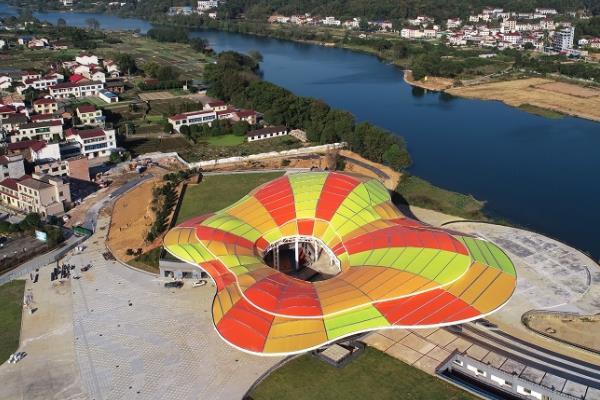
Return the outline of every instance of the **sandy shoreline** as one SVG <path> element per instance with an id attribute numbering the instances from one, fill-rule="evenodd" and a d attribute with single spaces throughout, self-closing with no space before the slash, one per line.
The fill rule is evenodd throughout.
<path id="1" fill-rule="evenodd" d="M 589 88 L 545 78 L 530 78 L 479 84 L 471 86 L 453 87 L 450 79 L 432 77 L 425 82 L 413 81 L 411 71 L 407 70 L 404 79 L 408 84 L 429 90 L 446 92 L 455 96 L 472 99 L 501 101 L 506 104 L 517 108 L 530 106 L 549 111 L 590 120 L 600 122 L 600 89 Z"/>

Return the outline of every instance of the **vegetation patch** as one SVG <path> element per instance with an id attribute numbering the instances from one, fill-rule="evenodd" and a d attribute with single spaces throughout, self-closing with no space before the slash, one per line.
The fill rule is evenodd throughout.
<path id="1" fill-rule="evenodd" d="M 448 214 L 468 219 L 481 220 L 486 220 L 487 218 L 483 212 L 485 202 L 476 199 L 472 196 L 459 193 L 440 188 L 418 177 L 409 175 L 404 175 L 395 191 L 399 196 L 398 202 L 438 211 Z"/>
<path id="2" fill-rule="evenodd" d="M 308 354 L 292 360 L 271 374 L 250 393 L 249 397 L 255 400 L 281 399 L 286 398 L 298 400 L 309 399 L 331 400 L 344 399 L 441 399 L 456 400 L 477 398 L 446 382 L 408 365 L 374 348 L 367 347 L 364 353 L 343 368 L 336 368 Z"/>
<path id="3" fill-rule="evenodd" d="M 565 115 L 561 113 L 556 111 L 543 108 L 530 104 L 524 104 L 518 107 L 518 108 L 528 113 L 540 116 L 551 119 L 560 119 L 565 117 Z"/>
<path id="4" fill-rule="evenodd" d="M 200 184 L 192 185 L 188 185 L 176 219 L 176 224 L 181 223 L 192 217 L 202 215 L 220 210 L 236 202 L 256 187 L 283 175 L 282 171 L 271 173 L 256 173 L 221 175 L 205 176 Z"/>
<path id="5" fill-rule="evenodd" d="M 159 273 L 159 258 L 162 248 L 163 247 L 158 247 L 153 249 L 136 257 L 128 262 L 128 264 L 136 268 L 146 271 L 154 273 Z"/>
<path id="6" fill-rule="evenodd" d="M 25 281 L 21 280 L 16 280 L 0 286 L 0 363 L 5 362 L 9 357 L 13 353 L 18 349 L 21 329 L 22 307 L 25 285 Z"/>
<path id="7" fill-rule="evenodd" d="M 226 134 L 228 135 L 215 136 L 204 139 L 209 145 L 216 146 L 237 146 L 242 144 L 246 142 L 245 137 L 231 134 Z"/>

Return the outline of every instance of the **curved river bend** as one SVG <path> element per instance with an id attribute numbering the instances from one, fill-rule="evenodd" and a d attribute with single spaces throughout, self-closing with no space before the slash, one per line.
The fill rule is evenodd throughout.
<path id="1" fill-rule="evenodd" d="M 529 114 L 496 102 L 463 99 L 435 93 L 424 94 L 404 83 L 401 69 L 379 62 L 375 57 L 344 50 L 216 31 L 196 31 L 191 35 L 205 37 L 216 51 L 231 50 L 246 52 L 253 49 L 259 50 L 265 57 L 261 67 L 265 78 L 298 94 L 322 99 L 331 105 L 354 113 L 359 120 L 367 120 L 404 136 L 414 161 L 411 172 L 445 188 L 473 195 L 477 198 L 487 200 L 486 210 L 491 214 L 554 237 L 600 257 L 600 124 L 571 117 L 553 120 Z M 37 18 L 55 23 L 60 16 L 70 25 L 84 26 L 86 18 L 95 17 L 105 29 L 140 29 L 143 33 L 152 26 L 146 21 L 96 14 L 51 12 L 35 14 Z M 2 3 L 0 12 L 15 12 Z"/>

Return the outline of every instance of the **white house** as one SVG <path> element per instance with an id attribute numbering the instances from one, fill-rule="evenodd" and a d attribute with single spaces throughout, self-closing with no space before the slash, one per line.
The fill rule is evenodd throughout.
<path id="1" fill-rule="evenodd" d="M 93 158 L 100 157 L 109 156 L 111 152 L 117 148 L 116 144 L 115 131 L 114 129 L 102 129 L 98 128 L 85 130 L 78 130 L 71 128 L 66 131 L 66 140 L 75 143 L 79 144 L 82 154 L 91 159 Z"/>
<path id="2" fill-rule="evenodd" d="M 60 83 L 49 88 L 51 96 L 57 99 L 63 99 L 73 97 L 77 98 L 91 96 L 98 96 L 99 91 L 103 89 L 103 82 L 87 82 L 80 82 L 74 83 L 70 82 Z"/>
<path id="3" fill-rule="evenodd" d="M 75 58 L 75 62 L 76 62 L 81 65 L 99 65 L 101 60 L 96 56 L 92 54 L 83 53 L 81 54 Z"/>
<path id="4" fill-rule="evenodd" d="M 8 75 L 0 75 L 0 89 L 7 89 L 11 87 L 13 82 L 12 77 L 11 77 Z"/>
<path id="5" fill-rule="evenodd" d="M 251 131 L 247 133 L 247 141 L 249 142 L 277 137 L 284 136 L 288 134 L 287 128 L 283 126 L 275 126 L 273 127 L 269 127 Z"/>
<path id="6" fill-rule="evenodd" d="M 174 115 L 168 118 L 168 122 L 172 125 L 174 130 L 180 132 L 181 127 L 202 124 L 210 124 L 217 119 L 216 110 L 198 110 L 200 111 L 195 111 L 184 113 Z"/>
<path id="7" fill-rule="evenodd" d="M 199 0 L 197 3 L 197 9 L 200 11 L 206 11 L 212 9 L 217 8 L 219 4 L 218 0 Z"/>
<path id="8" fill-rule="evenodd" d="M 335 17 L 330 16 L 320 21 L 324 25 L 336 26 L 340 26 L 341 25 L 341 21 L 336 19 Z"/>

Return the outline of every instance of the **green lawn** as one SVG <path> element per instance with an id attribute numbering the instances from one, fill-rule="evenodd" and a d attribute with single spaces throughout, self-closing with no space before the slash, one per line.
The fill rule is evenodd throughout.
<path id="1" fill-rule="evenodd" d="M 241 136 L 230 134 L 226 134 L 228 135 L 214 136 L 206 138 L 206 142 L 211 145 L 216 146 L 238 146 L 246 141 L 246 136 Z"/>
<path id="2" fill-rule="evenodd" d="M 206 176 L 201 183 L 194 185 L 188 185 L 180 208 L 177 216 L 176 223 L 178 224 L 192 217 L 220 210 L 232 204 L 241 198 L 254 188 L 264 183 L 274 179 L 282 175 L 279 171 L 272 173 L 261 173 L 239 174 Z"/>
<path id="3" fill-rule="evenodd" d="M 148 272 L 157 273 L 159 272 L 159 258 L 162 247 L 158 247 L 140 255 L 133 259 L 127 263 L 132 266 Z"/>
<path id="4" fill-rule="evenodd" d="M 16 280 L 0 286 L 0 363 L 5 362 L 12 353 L 16 351 L 19 345 L 20 332 L 21 328 L 22 306 L 24 293 L 25 281 L 21 280 Z"/>
<path id="5" fill-rule="evenodd" d="M 482 210 L 486 203 L 478 200 L 472 196 L 450 191 L 437 187 L 426 181 L 415 176 L 405 175 L 401 179 L 400 183 L 396 189 L 396 193 L 400 195 L 400 199 L 396 202 L 405 202 L 411 205 L 439 211 L 444 213 L 469 219 L 475 219 L 482 220 L 486 218 Z"/>
<path id="6" fill-rule="evenodd" d="M 343 368 L 335 368 L 311 355 L 304 355 L 288 363 L 269 376 L 250 393 L 250 397 L 255 400 L 278 399 L 310 400 L 367 399 L 398 399 L 415 400 L 444 399 L 449 400 L 477 398 L 441 380 L 391 357 L 373 348 L 367 347 L 364 353 Z"/>

